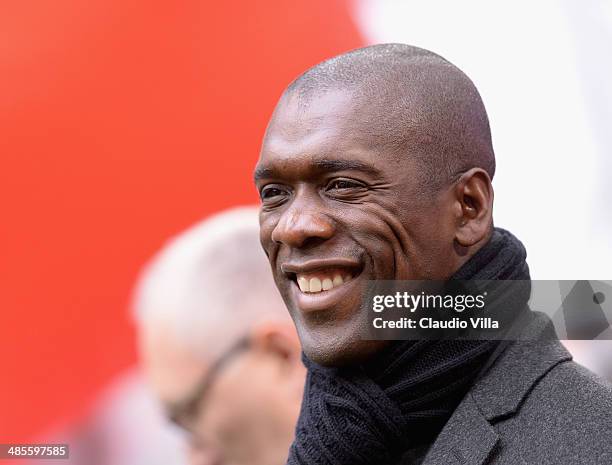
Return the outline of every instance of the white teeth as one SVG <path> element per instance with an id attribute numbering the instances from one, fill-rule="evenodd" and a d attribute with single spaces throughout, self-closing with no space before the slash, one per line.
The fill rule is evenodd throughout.
<path id="1" fill-rule="evenodd" d="M 297 276 L 297 283 L 301 292 L 306 293 L 317 293 L 329 290 L 339 286 L 351 280 L 352 276 L 348 274 L 343 277 L 340 273 L 333 275 L 333 279 L 330 277 L 316 277 L 308 278 L 304 276 Z"/>
<path id="2" fill-rule="evenodd" d="M 310 292 L 320 292 L 322 288 L 321 281 L 320 279 L 315 277 L 316 278 L 311 278 L 309 284 Z"/>
<path id="3" fill-rule="evenodd" d="M 303 277 L 299 277 L 297 280 L 298 285 L 301 291 L 304 292 L 309 292 L 310 289 L 309 284 L 307 279 Z"/>

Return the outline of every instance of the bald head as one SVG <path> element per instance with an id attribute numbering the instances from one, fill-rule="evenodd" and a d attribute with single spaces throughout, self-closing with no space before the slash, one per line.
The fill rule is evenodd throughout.
<path id="1" fill-rule="evenodd" d="M 423 189 L 436 189 L 455 179 L 462 173 L 473 167 L 483 168 L 492 179 L 495 169 L 495 161 L 487 115 L 479 93 L 470 79 L 458 68 L 440 56 L 424 49 L 402 44 L 382 44 L 355 50 L 327 60 L 306 71 L 287 87 L 276 113 L 289 103 L 307 109 L 314 100 L 338 91 L 350 94 L 352 109 L 345 123 L 365 149 L 383 151 L 399 158 L 410 157 L 419 162 L 418 176 Z M 270 127 L 275 126 L 273 117 Z"/>

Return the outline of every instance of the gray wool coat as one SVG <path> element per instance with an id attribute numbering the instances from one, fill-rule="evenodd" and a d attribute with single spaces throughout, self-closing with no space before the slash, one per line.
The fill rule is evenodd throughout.
<path id="1" fill-rule="evenodd" d="M 571 356 L 557 339 L 520 341 L 510 344 L 466 395 L 422 460 L 422 465 L 519 465 L 530 464 L 545 465 L 612 464 L 612 385 L 571 360 Z M 546 317 L 537 313 L 526 332 L 533 334 L 543 333 L 549 323 Z M 401 464 L 415 463 L 411 458 L 405 457 Z"/>

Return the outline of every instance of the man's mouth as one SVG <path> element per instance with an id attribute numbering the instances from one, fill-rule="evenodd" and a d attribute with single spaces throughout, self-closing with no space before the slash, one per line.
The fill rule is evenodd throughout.
<path id="1" fill-rule="evenodd" d="M 340 286 L 351 280 L 353 276 L 350 271 L 339 269 L 329 269 L 310 273 L 296 273 L 295 277 L 298 287 L 302 293 L 315 293 L 324 292 Z"/>
<path id="2" fill-rule="evenodd" d="M 323 310 L 333 307 L 350 298 L 354 298 L 356 278 L 361 274 L 363 267 L 360 262 L 349 259 L 323 259 L 297 263 L 285 263 L 281 265 L 281 269 L 286 278 L 292 282 L 291 289 L 291 294 L 298 307 L 303 311 L 307 312 Z"/>

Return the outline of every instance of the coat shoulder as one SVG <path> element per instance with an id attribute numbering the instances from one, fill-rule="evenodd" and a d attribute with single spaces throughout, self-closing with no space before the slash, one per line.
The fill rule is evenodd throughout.
<path id="1" fill-rule="evenodd" d="M 510 417 L 499 420 L 495 426 L 506 445 L 519 450 L 525 463 L 586 463 L 597 464 L 612 463 L 612 384 L 600 378 L 585 368 L 572 361 L 566 361 L 557 365 L 540 378 L 523 401 L 518 411 Z"/>
<path id="2" fill-rule="evenodd" d="M 598 376 L 586 368 L 571 360 L 559 364 L 547 373 L 534 387 L 527 401 L 535 405 L 536 402 L 544 402 L 548 399 L 556 405 L 559 414 L 568 415 L 577 417 L 583 415 L 590 417 L 599 413 L 608 413 L 603 417 L 608 425 L 612 425 L 612 383 Z"/>

